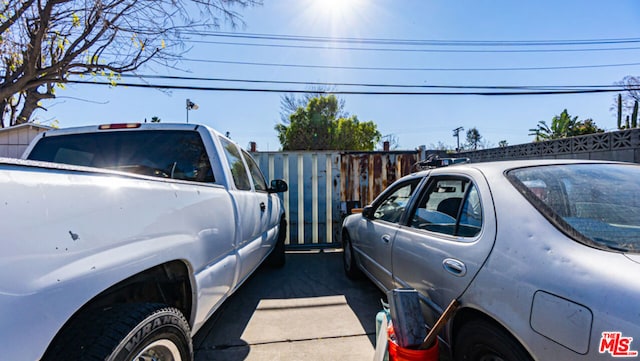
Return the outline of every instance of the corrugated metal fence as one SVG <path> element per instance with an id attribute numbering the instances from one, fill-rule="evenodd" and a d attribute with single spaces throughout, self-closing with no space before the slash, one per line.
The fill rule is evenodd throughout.
<path id="1" fill-rule="evenodd" d="M 340 226 L 343 218 L 355 207 L 361 207 L 369 203 L 383 190 L 395 180 L 411 172 L 413 164 L 419 160 L 419 151 L 367 152 L 298 152 L 254 152 L 253 156 L 269 180 L 276 179 L 283 179 L 289 184 L 289 191 L 282 195 L 289 224 L 287 242 L 288 247 L 314 247 L 335 246 L 340 243 Z"/>

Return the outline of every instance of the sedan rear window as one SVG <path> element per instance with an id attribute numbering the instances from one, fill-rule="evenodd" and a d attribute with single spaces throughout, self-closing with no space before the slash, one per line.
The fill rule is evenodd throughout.
<path id="1" fill-rule="evenodd" d="M 640 252 L 640 173 L 640 166 L 621 164 L 567 164 L 531 167 L 511 170 L 507 174 L 508 178 L 527 198 L 535 206 L 553 223 L 563 231 L 577 239 L 600 248 L 626 252 Z"/>

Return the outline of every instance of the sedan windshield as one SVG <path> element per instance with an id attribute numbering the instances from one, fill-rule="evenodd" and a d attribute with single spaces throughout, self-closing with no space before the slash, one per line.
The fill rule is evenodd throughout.
<path id="1" fill-rule="evenodd" d="M 619 251 L 640 252 L 640 166 L 619 164 L 569 164 L 532 167 L 511 170 L 507 174 L 512 183 L 553 223 L 567 233 L 598 247 Z"/>

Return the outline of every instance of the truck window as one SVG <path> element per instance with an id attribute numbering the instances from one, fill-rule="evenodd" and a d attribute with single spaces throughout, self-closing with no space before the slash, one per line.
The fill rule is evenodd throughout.
<path id="1" fill-rule="evenodd" d="M 27 158 L 34 160 L 103 168 L 159 177 L 202 182 L 211 182 L 215 181 L 208 156 L 199 133 L 192 131 L 168 130 L 142 130 L 138 131 L 127 131 L 84 133 L 45 137 L 39 140 Z"/>
<path id="2" fill-rule="evenodd" d="M 253 180 L 254 186 L 257 191 L 267 191 L 267 185 L 264 176 L 255 161 L 248 152 L 243 150 L 242 152 L 245 158 L 245 160 L 249 168 L 250 174 Z"/>
<path id="3" fill-rule="evenodd" d="M 247 172 L 240 153 L 236 145 L 225 138 L 220 137 L 232 175 L 236 188 L 240 190 L 251 190 L 251 186 Z"/>

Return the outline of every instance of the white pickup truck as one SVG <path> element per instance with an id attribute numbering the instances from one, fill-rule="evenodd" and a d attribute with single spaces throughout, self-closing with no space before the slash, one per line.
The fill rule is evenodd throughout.
<path id="1" fill-rule="evenodd" d="M 117 124 L 46 131 L 33 141 L 21 160 L 0 159 L 0 229 L 3 247 L 0 253 L 0 359 L 13 361 L 134 360 L 191 360 L 193 356 L 192 336 L 224 301 L 237 289 L 264 260 L 277 266 L 284 265 L 284 243 L 287 225 L 281 200 L 275 193 L 287 191 L 287 184 L 279 179 L 268 184 L 251 155 L 216 131 L 200 124 Z"/>

